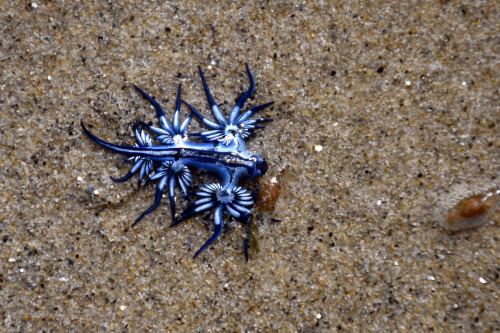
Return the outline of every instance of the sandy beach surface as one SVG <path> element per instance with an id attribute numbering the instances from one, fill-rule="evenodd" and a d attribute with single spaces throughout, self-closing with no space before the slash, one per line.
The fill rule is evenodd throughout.
<path id="1" fill-rule="evenodd" d="M 500 332 L 499 308 L 500 238 L 498 211 L 491 213 L 482 226 L 454 233 L 441 227 L 449 210 L 463 198 L 500 186 L 500 141 L 500 6 L 490 1 L 121 1 L 35 1 L 0 1 L 0 202 L 0 332 L 427 332 Z M 193 255 L 213 232 L 212 214 L 200 214 L 173 228 L 168 200 L 127 233 L 123 230 L 154 202 L 155 184 L 137 188 L 137 175 L 128 182 L 116 183 L 109 178 L 123 176 L 128 170 L 120 155 L 102 149 L 87 138 L 80 127 L 81 119 L 97 137 L 119 144 L 134 144 L 133 125 L 139 121 L 158 125 L 154 109 L 134 89 L 134 83 L 157 99 L 171 118 L 178 85 L 182 84 L 184 98 L 212 120 L 196 67 L 201 65 L 216 100 L 226 114 L 249 85 L 244 63 L 250 64 L 257 87 L 246 108 L 272 101 L 276 103 L 261 114 L 274 119 L 247 141 L 248 148 L 266 158 L 270 168 L 265 176 L 243 185 L 253 190 L 268 188 L 283 169 L 280 189 L 275 191 L 275 210 L 255 213 L 249 263 L 243 255 L 244 224 L 228 223 L 220 238 L 195 260 Z M 177 192 L 178 214 L 188 205 Z M 206 174 L 198 174 L 197 183 L 211 178 Z M 268 215 L 283 222 L 270 223 Z M 183 106 L 182 119 L 190 112 Z M 193 132 L 201 126 L 193 121 Z"/>

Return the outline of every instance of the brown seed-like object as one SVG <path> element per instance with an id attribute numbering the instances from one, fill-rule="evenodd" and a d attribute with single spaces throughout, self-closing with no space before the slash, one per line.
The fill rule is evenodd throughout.
<path id="1" fill-rule="evenodd" d="M 278 174 L 277 176 L 272 178 L 268 181 L 264 183 L 261 187 L 257 201 L 256 208 L 263 211 L 267 213 L 273 213 L 276 207 L 276 203 L 279 197 L 282 192 L 282 178 L 286 171 L 286 168 L 283 168 Z"/>
<path id="2" fill-rule="evenodd" d="M 443 222 L 443 227 L 450 230 L 458 230 L 476 227 L 488 221 L 495 213 L 498 208 L 500 199 L 500 188 L 481 194 L 473 195 L 458 202 L 451 210 L 446 217 L 446 221 Z"/>

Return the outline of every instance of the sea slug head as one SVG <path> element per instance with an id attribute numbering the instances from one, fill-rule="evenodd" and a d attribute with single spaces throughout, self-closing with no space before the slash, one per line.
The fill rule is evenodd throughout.
<path id="1" fill-rule="evenodd" d="M 266 173 L 268 169 L 268 165 L 265 159 L 264 159 L 257 155 L 252 155 L 253 156 L 251 158 L 255 161 L 254 166 L 249 172 L 249 176 L 252 178 L 255 177 L 262 176 Z"/>

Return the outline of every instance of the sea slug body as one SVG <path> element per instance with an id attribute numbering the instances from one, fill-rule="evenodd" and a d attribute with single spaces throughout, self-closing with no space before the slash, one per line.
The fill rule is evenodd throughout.
<path id="1" fill-rule="evenodd" d="M 93 141 L 99 145 L 114 152 L 128 156 L 126 160 L 134 163 L 129 172 L 121 178 L 112 178 L 116 183 L 130 179 L 134 174 L 139 173 L 139 187 L 145 177 L 149 177 L 145 183 L 157 180 L 157 185 L 154 203 L 133 222 L 132 227 L 158 207 L 165 191 L 169 195 L 173 225 L 179 224 L 195 214 L 213 209 L 215 232 L 196 253 L 194 257 L 198 255 L 217 239 L 222 229 L 224 212 L 247 224 L 254 205 L 254 196 L 246 189 L 238 185 L 243 178 L 251 179 L 265 174 L 268 167 L 266 161 L 258 155 L 252 155 L 248 152 L 245 141 L 255 129 L 263 128 L 259 123 L 272 121 L 272 119 L 251 119 L 257 112 L 273 104 L 272 102 L 257 106 L 241 113 L 242 108 L 255 89 L 254 79 L 248 65 L 245 64 L 251 86 L 239 99 L 226 119 L 213 98 L 201 69 L 199 71 L 207 98 L 215 121 L 210 120 L 202 115 L 192 106 L 181 99 L 181 89 L 179 85 L 173 120 L 169 122 L 160 104 L 137 86 L 134 88 L 152 104 L 156 111 L 160 127 L 151 126 L 144 123 L 141 129 L 135 124 L 136 145 L 132 146 L 113 144 L 100 139 L 89 132 L 82 122 L 83 131 Z M 188 189 L 193 185 L 192 170 L 202 169 L 218 176 L 220 183 L 204 184 L 198 187 L 195 193 L 198 199 L 184 210 L 176 220 L 174 193 L 175 188 L 178 184 L 185 197 L 189 199 Z M 188 133 L 189 124 L 194 115 L 209 129 L 198 133 Z M 180 116 L 181 103 L 185 104 L 192 113 L 181 123 Z M 160 143 L 156 146 L 145 128 L 157 135 L 154 139 Z M 245 254 L 248 258 L 248 250 L 245 245 Z"/>

